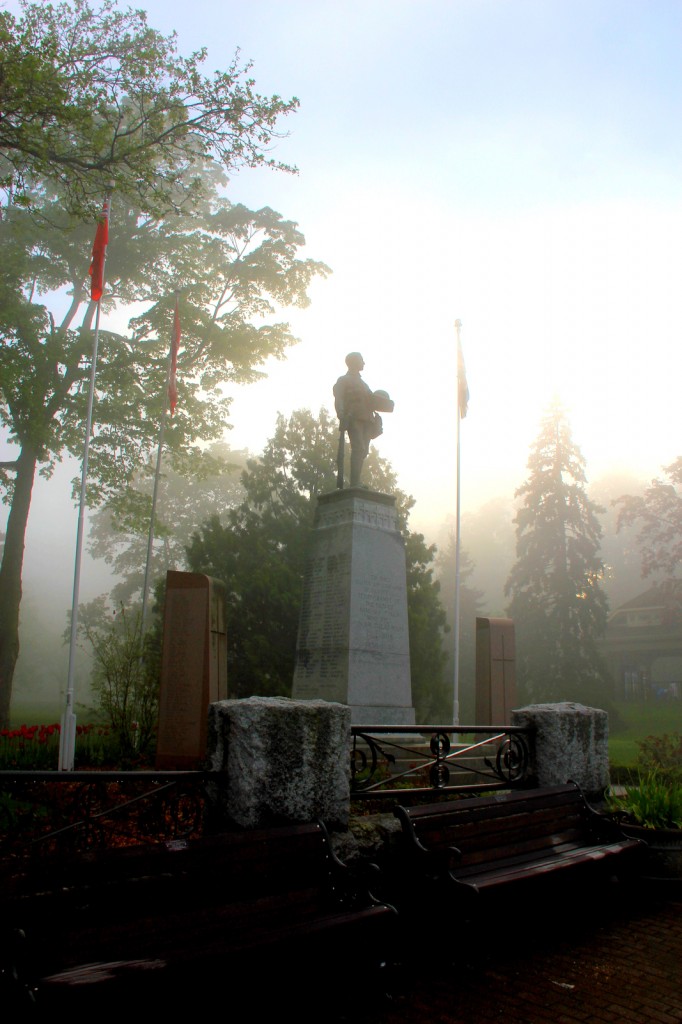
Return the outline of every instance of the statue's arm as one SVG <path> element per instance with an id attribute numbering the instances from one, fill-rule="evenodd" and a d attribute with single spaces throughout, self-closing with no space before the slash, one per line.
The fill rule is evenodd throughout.
<path id="1" fill-rule="evenodd" d="M 344 429 L 345 411 L 345 390 L 342 381 L 337 381 L 333 388 L 335 410 L 340 422 L 340 429 Z"/>

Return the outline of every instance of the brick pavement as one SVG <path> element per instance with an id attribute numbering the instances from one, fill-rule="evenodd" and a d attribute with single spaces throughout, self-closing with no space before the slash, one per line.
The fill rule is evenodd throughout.
<path id="1" fill-rule="evenodd" d="M 678 891 L 671 900 L 644 893 L 603 906 L 579 907 L 575 915 L 556 916 L 545 908 L 531 908 L 525 922 L 504 915 L 487 926 L 484 948 L 470 951 L 466 963 L 429 963 L 428 955 L 418 967 L 406 961 L 399 973 L 400 981 L 390 1001 L 360 1010 L 357 1004 L 345 1020 L 378 1024 L 588 1024 L 682 1024 L 682 899 Z"/>

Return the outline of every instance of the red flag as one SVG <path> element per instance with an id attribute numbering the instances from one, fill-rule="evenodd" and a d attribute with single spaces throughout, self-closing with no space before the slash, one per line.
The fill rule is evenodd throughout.
<path id="1" fill-rule="evenodd" d="M 103 295 L 103 284 L 106 249 L 108 241 L 109 211 L 109 199 L 104 202 L 103 215 L 98 224 L 93 245 L 92 259 L 89 271 L 91 278 L 91 300 L 98 302 Z"/>
<path id="2" fill-rule="evenodd" d="M 176 407 L 178 398 L 177 391 L 177 358 L 181 334 L 178 299 L 177 293 L 176 295 L 174 317 L 174 324 L 173 337 L 171 349 L 171 364 L 168 391 L 171 415 L 172 416 Z"/>

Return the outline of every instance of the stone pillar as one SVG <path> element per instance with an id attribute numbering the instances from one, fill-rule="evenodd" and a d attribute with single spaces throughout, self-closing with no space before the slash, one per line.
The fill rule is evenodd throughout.
<path id="1" fill-rule="evenodd" d="M 221 582 L 201 574 L 167 571 L 157 741 L 156 767 L 163 769 L 191 769 L 199 767 L 206 754 L 208 705 L 227 697 L 227 642 L 225 622 L 225 588 Z"/>
<path id="2" fill-rule="evenodd" d="M 411 696 L 405 553 L 402 537 L 398 529 L 394 497 L 356 487 L 319 496 L 310 554 L 306 568 L 292 695 L 297 700 L 320 699 L 345 703 L 351 706 L 353 724 L 412 725 L 416 721 Z"/>
<path id="3" fill-rule="evenodd" d="M 605 711 L 569 702 L 563 703 L 530 705 L 512 712 L 511 725 L 535 728 L 534 772 L 539 786 L 559 785 L 571 781 L 577 783 L 589 799 L 600 800 L 609 784 L 608 731 L 608 715 Z"/>
<path id="4" fill-rule="evenodd" d="M 515 632 L 513 620 L 504 618 L 490 618 L 476 617 L 476 725 L 502 725 L 510 722 L 510 715 L 516 703 Z"/>
<path id="5" fill-rule="evenodd" d="M 284 698 L 253 697 L 242 700 L 226 700 L 210 705 L 208 720 L 208 756 L 211 770 L 226 772 L 225 787 L 220 787 L 221 797 L 226 801 L 220 812 L 243 827 L 255 827 L 284 822 L 311 822 L 321 817 L 328 825 L 347 828 L 350 807 L 350 709 L 345 705 L 320 701 L 295 701 Z"/>

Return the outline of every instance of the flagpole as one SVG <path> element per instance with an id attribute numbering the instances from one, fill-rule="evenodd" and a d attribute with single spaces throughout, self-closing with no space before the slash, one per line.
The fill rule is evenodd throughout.
<path id="1" fill-rule="evenodd" d="M 159 432 L 150 524 L 149 529 L 144 579 L 140 628 L 141 638 L 144 637 L 153 549 L 155 517 L 160 477 L 167 411 L 167 404 L 170 400 L 172 414 L 174 407 L 174 402 L 171 396 L 171 381 L 174 371 L 174 365 L 177 358 L 177 348 L 179 341 L 178 293 L 176 289 L 175 296 L 175 309 L 173 339 L 169 350 L 168 363 L 164 402 Z"/>
<path id="2" fill-rule="evenodd" d="M 151 517 L 150 521 L 143 588 L 142 605 L 140 628 L 141 637 L 144 636 L 146 619 L 150 576 L 154 537 L 154 526 L 161 467 L 166 418 L 166 408 L 164 404 L 159 432 L 156 466 L 152 502 Z M 169 366 L 168 377 L 170 377 L 170 355 L 169 358 Z"/>
<path id="3" fill-rule="evenodd" d="M 453 692 L 453 725 L 459 725 L 459 666 L 460 644 L 460 521 L 460 429 L 462 414 L 461 394 L 462 378 L 462 365 L 460 339 L 461 321 L 457 318 L 455 325 L 457 336 L 457 399 L 456 452 L 456 525 L 455 548 L 455 595 L 454 618 L 454 669 Z"/>
<path id="4" fill-rule="evenodd" d="M 68 673 L 65 709 L 61 721 L 59 756 L 59 771 L 72 771 L 74 767 L 76 730 L 76 716 L 74 712 L 74 684 L 80 579 L 84 528 L 84 519 L 89 449 L 92 422 L 101 307 L 101 289 L 97 300 L 95 328 L 91 361 L 91 368 L 81 480 L 72 601 Z M 103 249 L 100 255 L 101 262 L 93 274 L 91 296 L 94 296 L 94 290 L 97 285 L 102 286 L 106 256 L 111 197 L 105 199 L 103 210 L 106 225 Z M 93 258 L 92 271 L 95 264 L 95 252 L 93 249 Z M 94 244 L 98 245 L 98 234 Z M 99 281 L 94 281 L 97 273 Z"/>
<path id="5" fill-rule="evenodd" d="M 166 401 L 164 401 L 159 434 L 150 523 L 148 535 L 148 540 L 143 589 L 141 620 L 141 635 L 144 636 L 147 609 L 149 586 L 154 537 L 154 526 L 162 459 L 162 453 L 164 441 L 166 420 Z M 169 351 L 166 390 L 166 395 L 170 378 L 172 356 Z"/>

